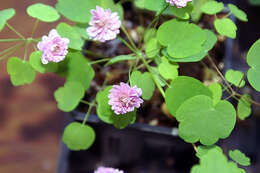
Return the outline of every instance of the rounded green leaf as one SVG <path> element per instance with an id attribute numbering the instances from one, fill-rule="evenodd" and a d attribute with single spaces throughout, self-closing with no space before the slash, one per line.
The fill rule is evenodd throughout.
<path id="1" fill-rule="evenodd" d="M 242 21 L 247 22 L 248 21 L 247 16 L 247 14 L 236 6 L 232 4 L 228 4 L 228 8 L 229 8 L 231 13 L 237 18 Z"/>
<path id="2" fill-rule="evenodd" d="M 41 58 L 42 56 L 42 52 L 40 51 L 34 51 L 36 52 L 32 52 L 29 59 L 29 62 L 33 68 L 37 71 L 41 73 L 50 72 L 55 72 L 58 68 L 58 64 L 53 62 L 49 62 L 49 63 L 45 65 L 46 64 L 42 64 Z"/>
<path id="3" fill-rule="evenodd" d="M 131 86 L 132 86 L 136 85 L 137 87 L 142 89 L 142 98 L 146 100 L 149 100 L 152 96 L 155 89 L 155 85 L 151 74 L 148 72 L 142 73 L 139 71 L 135 71 L 131 74 L 130 78 L 130 82 Z"/>
<path id="4" fill-rule="evenodd" d="M 40 3 L 35 3 L 37 4 L 30 5 L 27 9 L 27 14 L 32 17 L 40 20 L 44 22 L 53 22 L 59 19 L 60 17 L 59 13 L 57 12 L 55 8 L 51 7 L 51 6 Z"/>
<path id="5" fill-rule="evenodd" d="M 215 105 L 221 100 L 222 96 L 222 88 L 220 84 L 218 83 L 214 83 L 210 85 L 207 87 L 211 90 L 213 98 L 213 105 Z"/>
<path id="6" fill-rule="evenodd" d="M 230 150 L 229 153 L 230 158 L 236 162 L 237 163 L 243 166 L 249 166 L 250 164 L 250 158 L 249 158 L 243 153 L 239 150 L 235 149 L 237 150 Z"/>
<path id="7" fill-rule="evenodd" d="M 58 0 L 58 2 L 56 5 L 56 9 L 63 15 L 67 18 L 75 22 L 83 23 L 87 23 L 89 22 L 92 15 L 91 15 L 90 11 L 93 9 L 95 9 L 99 2 L 98 0 Z"/>
<path id="8" fill-rule="evenodd" d="M 201 61 L 215 45 L 217 41 L 217 37 L 216 36 L 212 31 L 205 29 L 204 28 L 205 35 L 206 33 L 206 38 L 207 38 L 205 42 L 202 46 L 203 49 L 197 54 L 184 58 L 175 58 L 170 56 L 165 49 L 162 52 L 163 55 L 167 57 L 170 61 L 175 62 L 194 62 Z"/>
<path id="9" fill-rule="evenodd" d="M 77 31 L 71 26 L 67 24 L 62 22 L 63 23 L 58 24 L 56 28 L 58 33 L 63 37 L 68 38 L 70 40 L 69 44 L 69 48 L 71 48 L 77 50 L 82 50 L 83 44 L 84 46 L 84 41 Z"/>
<path id="10" fill-rule="evenodd" d="M 250 67 L 251 67 L 248 72 L 247 74 L 248 80 L 252 87 L 254 87 L 254 89 L 260 92 L 260 82 L 259 78 L 260 74 L 260 39 L 258 39 L 251 47 L 249 50 L 247 57 L 247 62 Z"/>
<path id="11" fill-rule="evenodd" d="M 116 115 L 111 108 L 112 107 L 108 104 L 109 98 L 108 100 L 109 90 L 113 87 L 109 86 L 103 90 L 98 92 L 97 97 L 96 95 L 97 105 L 97 113 L 99 118 L 103 121 L 109 124 L 113 124 L 116 128 L 122 129 L 126 127 L 130 124 L 134 123 L 136 119 L 136 109 L 135 111 L 120 115 Z"/>
<path id="12" fill-rule="evenodd" d="M 197 147 L 197 151 L 196 155 L 199 159 L 200 158 L 205 155 L 210 151 L 214 149 L 215 151 L 215 149 L 221 151 L 222 153 L 222 151 L 221 147 L 217 146 L 218 145 L 214 145 L 208 146 L 201 145 Z"/>
<path id="13" fill-rule="evenodd" d="M 28 62 L 24 61 L 17 57 L 12 57 L 8 59 L 7 66 L 7 71 L 11 78 L 11 81 L 14 86 L 18 86 L 26 84 L 31 84 L 35 79 L 36 74 L 34 70 Z"/>
<path id="14" fill-rule="evenodd" d="M 238 117 L 242 120 L 243 120 L 250 116 L 251 112 L 252 112 L 251 107 L 251 101 L 250 103 L 251 98 L 250 96 L 246 94 L 247 95 L 244 95 L 239 99 L 237 109 Z"/>
<path id="15" fill-rule="evenodd" d="M 183 21 L 179 21 L 175 19 L 173 19 L 162 24 L 159 28 L 157 32 L 157 38 L 160 44 L 166 47 L 167 47 L 167 51 L 169 55 L 175 58 L 184 58 L 198 53 L 203 50 L 203 47 L 202 47 L 206 40 L 206 35 L 204 31 L 201 28 L 194 24 L 192 24 L 188 22 Z"/>
<path id="16" fill-rule="evenodd" d="M 82 85 L 85 89 L 86 91 L 90 86 L 92 80 L 93 80 L 95 73 L 93 69 L 86 58 L 79 52 L 72 52 L 74 53 L 69 52 L 66 58 L 68 59 L 66 73 L 66 82 L 70 82 L 75 81 L 81 83 Z"/>
<path id="17" fill-rule="evenodd" d="M 217 31 L 220 35 L 229 37 L 234 39 L 235 37 L 236 39 L 236 33 L 237 27 L 233 21 L 228 18 L 224 18 L 220 19 L 216 19 L 214 22 L 214 25 Z"/>
<path id="18" fill-rule="evenodd" d="M 159 64 L 158 69 L 161 76 L 168 80 L 169 79 L 176 79 L 174 78 L 178 77 L 178 71 L 179 65 L 175 63 L 174 65 L 174 63 L 170 63 L 165 57 L 162 57 L 162 63 Z"/>
<path id="19" fill-rule="evenodd" d="M 224 4 L 221 2 L 213 1 L 209 1 L 211 2 L 208 2 L 201 7 L 202 12 L 207 13 L 205 14 L 213 15 L 220 12 L 224 9 Z"/>
<path id="20" fill-rule="evenodd" d="M 169 88 L 168 87 L 165 93 L 166 97 L 165 99 L 166 103 L 166 104 L 171 114 L 175 116 L 176 114 L 176 112 L 181 105 L 183 103 L 187 100 L 195 96 L 200 95 L 205 95 L 211 97 L 212 97 L 212 93 L 211 92 L 207 87 L 203 85 L 203 83 L 196 79 L 191 77 L 185 76 L 179 76 L 171 82 L 171 84 Z"/>
<path id="21" fill-rule="evenodd" d="M 69 112 L 75 109 L 80 102 L 82 98 L 83 98 L 85 94 L 85 90 L 81 83 L 77 82 L 66 82 L 64 86 L 65 87 L 61 87 L 55 91 L 54 95 L 56 100 L 58 103 L 58 108 L 63 111 L 65 112 Z"/>
<path id="22" fill-rule="evenodd" d="M 193 0 L 192 3 L 193 1 L 194 8 L 192 12 L 191 13 L 191 17 L 192 21 L 196 22 L 197 23 L 200 19 L 202 15 L 203 11 L 202 13 L 201 7 L 208 2 L 212 0 Z"/>
<path id="23" fill-rule="evenodd" d="M 180 8 L 179 8 L 175 6 L 171 6 L 172 11 L 175 16 L 181 19 L 182 19 L 186 20 L 190 18 L 190 14 L 193 9 L 193 3 L 189 2 L 186 7 Z"/>
<path id="24" fill-rule="evenodd" d="M 12 18 L 15 14 L 15 10 L 12 8 L 8 8 L 10 9 L 5 9 L 0 11 L 0 31 L 3 29 L 7 21 Z"/>
<path id="25" fill-rule="evenodd" d="M 76 122 L 72 122 L 65 128 L 62 139 L 63 141 L 68 147 L 71 150 L 77 151 L 82 150 L 86 150 L 90 147 L 91 147 L 95 140 L 96 134 L 95 136 L 95 132 L 92 127 L 88 126 L 89 125 L 84 125 L 80 123 Z"/>
<path id="26" fill-rule="evenodd" d="M 158 44 L 158 40 L 156 38 L 152 38 L 146 43 L 146 47 L 145 51 L 146 55 L 148 58 L 152 58 L 155 57 L 160 51 L 160 47 L 161 49 L 159 42 Z"/>
<path id="27" fill-rule="evenodd" d="M 200 162 L 199 165 L 192 166 L 191 173 L 247 173 L 242 169 L 237 167 L 237 165 L 233 162 L 228 161 L 227 157 L 225 156 L 220 148 L 212 148 L 204 155 L 200 158 Z"/>
<path id="28" fill-rule="evenodd" d="M 216 143 L 219 139 L 223 139 L 228 137 L 232 131 L 235 125 L 236 119 L 236 112 L 232 104 L 226 101 L 221 101 L 214 106 L 213 101 L 210 97 L 203 95 L 197 95 L 185 101 L 179 108 L 176 113 L 176 118 L 179 122 L 179 134 L 181 138 L 190 143 L 195 143 L 199 141 L 204 145 L 212 145 Z"/>
<path id="29" fill-rule="evenodd" d="M 227 80 L 229 82 L 237 87 L 242 88 L 240 87 L 244 87 L 245 83 L 244 79 L 242 78 L 244 78 L 244 74 L 240 71 L 229 69 L 231 70 L 229 70 L 225 73 L 225 77 Z"/>

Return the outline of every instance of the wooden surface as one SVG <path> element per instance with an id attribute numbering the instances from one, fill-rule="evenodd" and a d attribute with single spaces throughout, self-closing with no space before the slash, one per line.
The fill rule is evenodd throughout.
<path id="1" fill-rule="evenodd" d="M 11 85 L 9 77 L 6 71 L 6 60 L 0 62 L 0 173 L 52 173 L 55 171 L 60 139 L 62 133 L 64 114 L 58 110 L 52 93 L 63 83 L 62 79 L 52 74 L 46 74 L 42 75 L 38 74 L 34 83 L 30 85 L 19 87 L 14 87 Z M 17 14 L 8 22 L 26 37 L 29 37 L 35 20 L 27 16 L 25 9 L 29 5 L 38 2 L 42 2 L 46 4 L 54 5 L 56 1 L 52 0 L 28 0 L 24 1 L 20 0 L 0 0 L 0 10 L 8 8 L 15 8 Z M 40 23 L 36 35 L 37 38 L 48 33 L 57 23 Z M 11 30 L 6 27 L 0 33 L 0 39 L 7 38 L 19 38 Z M 6 44 L 4 43 L 0 43 L 0 51 L 4 50 L 15 43 Z M 24 54 L 24 49 L 20 49 L 15 55 L 23 58 Z"/>

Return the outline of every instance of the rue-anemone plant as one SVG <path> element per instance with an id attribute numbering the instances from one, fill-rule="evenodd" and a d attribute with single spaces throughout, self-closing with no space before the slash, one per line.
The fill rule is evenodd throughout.
<path id="1" fill-rule="evenodd" d="M 219 38 L 236 38 L 237 25 L 228 17 L 233 16 L 239 21 L 247 22 L 247 15 L 234 4 L 225 4 L 212 0 L 135 0 L 131 1 L 136 11 L 149 11 L 153 14 L 153 18 L 149 23 L 138 26 L 136 31 L 139 39 L 135 39 L 127 28 L 127 24 L 124 20 L 124 11 L 122 5 L 129 1 L 121 0 L 116 3 L 112 0 L 58 0 L 55 7 L 40 3 L 30 5 L 26 10 L 28 15 L 36 20 L 30 37 L 25 37 L 7 22 L 15 15 L 15 9 L 4 9 L 0 11 L 0 32 L 5 26 L 16 33 L 18 38 L 0 39 L 0 42 L 15 42 L 14 46 L 0 52 L 0 60 L 7 59 L 7 69 L 11 82 L 15 86 L 22 86 L 33 82 L 37 73 L 55 73 L 67 79 L 65 84 L 55 91 L 54 95 L 59 109 L 65 112 L 73 111 L 80 104 L 84 104 L 88 107 L 83 123 L 73 122 L 64 129 L 63 142 L 72 150 L 86 150 L 92 145 L 95 139 L 95 132 L 92 127 L 88 125 L 87 120 L 91 112 L 95 109 L 98 117 L 104 122 L 113 125 L 117 128 L 122 129 L 135 122 L 138 109 L 151 99 L 155 90 L 160 93 L 171 116 L 178 121 L 178 134 L 186 142 L 192 145 L 200 162 L 192 167 L 191 173 L 241 173 L 246 172 L 238 166 L 250 166 L 250 159 L 240 151 L 235 149 L 229 151 L 230 161 L 217 144 L 218 140 L 228 138 L 235 126 L 237 118 L 244 120 L 251 114 L 251 105 L 259 106 L 260 104 L 252 99 L 249 94 L 240 94 L 237 89 L 244 87 L 246 76 L 251 86 L 257 91 L 260 91 L 260 39 L 256 40 L 248 52 L 246 60 L 250 68 L 246 74 L 240 71 L 230 69 L 223 75 L 210 54 L 210 50 L 213 49 Z M 84 96 L 95 79 L 95 66 L 103 67 L 113 65 L 117 63 L 125 63 L 129 67 L 126 73 L 128 80 L 108 85 L 106 77 L 102 85 L 98 86 L 98 92 L 92 101 L 84 100 Z M 179 64 L 186 62 L 194 62 L 201 63 L 212 73 L 217 75 L 221 79 L 214 82 L 206 83 L 189 76 L 179 76 Z M 106 57 L 84 47 L 85 42 L 101 45 L 116 39 L 133 53 L 111 57 Z M 62 14 L 73 25 L 62 22 L 39 39 L 34 37 L 39 22 L 53 22 L 58 20 Z M 203 14 L 210 16 L 213 20 L 212 28 L 205 28 L 197 24 Z M 23 46 L 25 50 L 23 58 L 10 56 Z M 95 172 L 123 172 L 117 169 L 100 167 Z M 236 108 L 228 101 L 233 97 L 238 103 Z M 34 52 L 27 52 L 28 46 L 33 46 Z M 229 93 L 228 97 L 222 98 L 223 91 Z M 89 59 L 88 56 L 95 56 L 94 60 Z M 210 65 L 203 63 L 206 58 Z"/>

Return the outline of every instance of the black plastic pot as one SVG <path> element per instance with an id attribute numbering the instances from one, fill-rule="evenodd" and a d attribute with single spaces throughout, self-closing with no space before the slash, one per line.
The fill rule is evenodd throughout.
<path id="1" fill-rule="evenodd" d="M 122 130 L 117 129 L 110 125 L 105 124 L 99 120 L 97 116 L 93 115 L 88 118 L 88 124 L 94 128 L 96 133 L 96 139 L 92 147 L 86 151 L 69 151 L 67 147 L 63 144 L 61 144 L 61 151 L 57 173 L 92 173 L 99 166 L 105 166 L 119 168 L 128 173 L 174 173 L 172 172 L 181 173 L 187 173 L 195 162 L 197 161 L 194 151 L 191 145 L 186 143 L 177 136 L 177 128 L 154 127 L 144 124 L 135 123 Z M 82 121 L 85 114 L 77 112 L 67 114 L 67 118 L 71 117 L 68 122 L 76 120 L 77 121 Z"/>

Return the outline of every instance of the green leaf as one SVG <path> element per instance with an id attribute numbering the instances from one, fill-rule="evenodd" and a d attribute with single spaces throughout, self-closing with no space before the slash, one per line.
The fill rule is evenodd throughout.
<path id="1" fill-rule="evenodd" d="M 41 73 L 49 72 L 53 72 L 57 71 L 58 67 L 58 64 L 53 62 L 49 62 L 49 63 L 45 65 L 46 64 L 42 64 L 41 58 L 42 56 L 42 52 L 40 51 L 34 51 L 36 52 L 32 52 L 29 59 L 29 62 L 34 69 L 35 70 Z"/>
<path id="2" fill-rule="evenodd" d="M 8 8 L 10 9 L 5 9 L 0 11 L 0 31 L 3 29 L 7 21 L 12 18 L 15 14 L 15 10 L 12 8 Z"/>
<path id="3" fill-rule="evenodd" d="M 216 36 L 212 31 L 206 29 L 202 30 L 205 32 L 207 38 L 205 42 L 202 46 L 202 51 L 197 54 L 184 58 L 175 58 L 170 56 L 165 49 L 162 52 L 163 55 L 167 57 L 170 61 L 175 62 L 194 62 L 201 61 L 215 45 L 217 41 L 217 37 Z"/>
<path id="4" fill-rule="evenodd" d="M 215 105 L 221 100 L 222 96 L 222 88 L 220 84 L 218 83 L 214 83 L 210 85 L 207 87 L 211 90 L 213 98 L 213 105 Z"/>
<path id="5" fill-rule="evenodd" d="M 229 37 L 234 39 L 235 37 L 236 39 L 236 33 L 237 27 L 233 21 L 228 18 L 224 18 L 220 19 L 216 19 L 214 22 L 214 25 L 217 31 L 220 35 Z"/>
<path id="6" fill-rule="evenodd" d="M 146 100 L 149 100 L 152 96 L 155 89 L 155 85 L 153 79 L 152 80 L 152 75 L 148 72 L 142 73 L 139 71 L 135 71 L 131 74 L 130 78 L 130 82 L 131 86 L 132 86 L 136 85 L 137 87 L 142 89 L 142 98 Z"/>
<path id="7" fill-rule="evenodd" d="M 191 2 L 189 2 L 186 7 L 181 8 L 175 7 L 177 6 L 172 6 L 171 8 L 174 15 L 177 17 L 181 19 L 188 20 L 190 18 L 190 14 L 193 9 L 193 3 Z"/>
<path id="8" fill-rule="evenodd" d="M 204 155 L 200 158 L 200 164 L 198 165 L 193 166 L 191 170 L 191 173 L 244 173 L 246 172 L 242 169 L 237 167 L 237 165 L 233 162 L 229 162 L 227 158 L 223 153 L 222 151 L 216 148 L 213 148 L 210 150 Z"/>
<path id="9" fill-rule="evenodd" d="M 123 61 L 131 60 L 135 60 L 137 58 L 135 56 L 129 55 L 119 55 L 121 56 L 117 56 L 113 58 L 106 63 L 106 65 L 109 65 Z"/>
<path id="10" fill-rule="evenodd" d="M 211 91 L 198 80 L 194 78 L 186 76 L 180 76 L 178 77 L 172 81 L 170 87 L 168 88 L 167 89 L 165 93 L 166 97 L 165 99 L 167 107 L 169 110 L 171 114 L 175 116 L 176 112 L 181 105 L 187 100 L 195 96 L 199 95 L 203 95 L 207 96 L 212 97 L 212 95 Z"/>
<path id="11" fill-rule="evenodd" d="M 152 58 L 155 57 L 160 51 L 160 47 L 161 49 L 159 42 L 158 44 L 158 40 L 156 38 L 152 38 L 146 43 L 146 47 L 145 51 L 146 55 L 148 58 Z"/>
<path id="12" fill-rule="evenodd" d="M 251 67 L 248 72 L 247 74 L 248 80 L 252 87 L 259 92 L 260 92 L 260 82 L 259 78 L 260 74 L 260 39 L 258 39 L 251 47 L 249 50 L 247 57 L 247 62 L 250 67 Z"/>
<path id="13" fill-rule="evenodd" d="M 166 0 L 155 0 L 157 1 L 151 0 L 135 0 L 134 2 L 135 6 L 139 8 L 148 10 L 158 12 L 166 6 L 168 4 L 164 1 Z M 171 11 L 169 10 L 164 10 L 166 11 L 162 14 L 171 14 Z"/>
<path id="14" fill-rule="evenodd" d="M 55 8 L 51 7 L 51 6 L 40 3 L 35 3 L 37 4 L 30 5 L 27 9 L 27 14 L 32 17 L 41 20 L 39 21 L 48 22 L 53 22 L 59 19 L 60 17 L 59 13 L 57 12 Z"/>
<path id="15" fill-rule="evenodd" d="M 185 101 L 179 108 L 176 113 L 176 118 L 179 122 L 179 134 L 181 138 L 185 141 L 189 143 L 195 143 L 199 141 L 204 145 L 212 145 L 216 143 L 219 139 L 223 139 L 228 137 L 232 131 L 235 125 L 236 119 L 236 112 L 232 104 L 227 101 L 221 101 L 214 106 L 213 101 L 210 97 L 203 95 L 197 95 Z"/>
<path id="16" fill-rule="evenodd" d="M 86 24 L 84 24 L 78 23 L 74 25 L 73 28 L 81 37 L 87 40 L 89 40 L 89 37 L 86 31 L 86 28 L 90 25 Z"/>
<path id="17" fill-rule="evenodd" d="M 116 4 L 112 1 L 114 0 L 72 0 L 74 1 L 68 0 L 58 0 L 58 2 L 56 5 L 56 9 L 67 18 L 75 22 L 82 23 L 88 23 L 90 20 L 92 15 L 90 11 L 93 9 L 96 9 L 96 6 L 100 6 L 106 9 L 111 9 L 112 12 L 118 12 L 121 19 L 123 19 L 123 9 L 121 5 L 120 4 Z"/>
<path id="18" fill-rule="evenodd" d="M 66 82 L 76 81 L 77 82 L 81 83 L 85 90 L 87 90 L 90 86 L 92 80 L 93 80 L 95 73 L 93 69 L 86 58 L 79 52 L 75 52 L 73 53 L 69 52 L 67 56 L 68 60 L 66 76 Z"/>
<path id="19" fill-rule="evenodd" d="M 206 13 L 207 14 L 212 15 L 216 14 L 220 12 L 224 9 L 224 4 L 221 2 L 213 1 L 209 1 L 211 2 L 208 2 L 201 7 L 202 12 Z"/>
<path id="20" fill-rule="evenodd" d="M 242 78 L 244 78 L 244 74 L 240 71 L 230 69 L 226 72 L 225 76 L 226 80 L 230 83 L 236 86 L 237 87 L 241 88 L 244 87 L 245 83 L 244 79 Z"/>
<path id="21" fill-rule="evenodd" d="M 221 153 L 222 151 L 222 149 L 218 146 L 216 145 L 206 146 L 201 145 L 197 147 L 197 151 L 196 155 L 199 159 L 200 158 L 205 155 L 210 151 L 213 149 L 215 150 L 215 149 L 220 151 Z"/>
<path id="22" fill-rule="evenodd" d="M 237 109 L 238 117 L 242 120 L 243 120 L 250 116 L 251 112 L 252 112 L 251 107 L 251 101 L 250 103 L 251 98 L 250 96 L 246 94 L 247 95 L 244 95 L 239 99 Z"/>
<path id="23" fill-rule="evenodd" d="M 136 118 L 136 109 L 135 111 L 120 115 L 116 115 L 111 108 L 112 107 L 108 104 L 109 98 L 108 100 L 109 90 L 113 87 L 109 86 L 103 90 L 98 92 L 97 97 L 96 95 L 97 105 L 97 113 L 99 118 L 103 121 L 109 124 L 113 124 L 116 128 L 122 129 L 126 127 L 130 124 L 132 124 L 135 122 Z"/>
<path id="24" fill-rule="evenodd" d="M 175 58 L 184 58 L 199 53 L 203 48 L 202 46 L 206 40 L 206 35 L 201 28 L 194 24 L 189 23 L 184 21 L 179 21 L 175 19 L 166 22 L 162 24 L 159 28 L 157 32 L 157 38 L 160 44 L 167 47 L 167 51 L 169 55 Z"/>
<path id="25" fill-rule="evenodd" d="M 56 9 L 63 15 L 70 20 L 81 23 L 87 23 L 89 22 L 92 15 L 90 12 L 91 10 L 96 8 L 97 5 L 99 5 L 99 0 L 62 0 L 58 0 L 58 2 L 56 5 Z"/>
<path id="26" fill-rule="evenodd" d="M 231 13 L 237 18 L 242 21 L 247 22 L 248 21 L 247 16 L 247 14 L 236 6 L 232 4 L 228 4 L 228 8 L 229 8 Z"/>
<path id="27" fill-rule="evenodd" d="M 230 150 L 229 153 L 230 158 L 236 162 L 237 163 L 243 166 L 249 166 L 250 164 L 250 158 L 249 158 L 243 153 L 239 150 L 235 149 L 237 150 Z"/>
<path id="28" fill-rule="evenodd" d="M 212 1 L 210 0 L 193 0 L 193 3 L 194 7 L 192 12 L 191 13 L 191 17 L 192 21 L 197 22 L 199 21 L 201 17 L 203 12 L 202 13 L 201 7 L 208 2 Z"/>
<path id="29" fill-rule="evenodd" d="M 176 79 L 174 78 L 178 77 L 178 71 L 179 65 L 175 63 L 171 63 L 166 59 L 168 58 L 162 57 L 162 62 L 163 63 L 159 64 L 158 68 L 159 72 L 161 75 L 163 77 L 168 80 L 169 79 Z"/>
<path id="30" fill-rule="evenodd" d="M 78 33 L 73 27 L 67 24 L 62 22 L 63 23 L 58 24 L 56 28 L 58 33 L 63 37 L 68 38 L 70 40 L 69 47 L 70 48 L 77 50 L 82 50 L 83 44 L 84 46 L 84 41 Z"/>
<path id="31" fill-rule="evenodd" d="M 156 29 L 152 28 L 145 30 L 144 35 L 144 40 L 145 44 L 152 38 L 156 37 L 157 31 Z"/>
<path id="32" fill-rule="evenodd" d="M 61 87 L 55 91 L 54 95 L 56 100 L 58 103 L 58 108 L 63 111 L 65 112 L 69 112 L 75 109 L 78 105 L 83 97 L 84 97 L 85 91 L 84 87 L 78 82 L 74 82 L 74 81 L 72 82 L 66 82 L 64 86 L 65 87 Z"/>
<path id="33" fill-rule="evenodd" d="M 63 141 L 68 147 L 71 150 L 77 151 L 82 150 L 86 150 L 90 147 L 91 147 L 95 140 L 96 134 L 95 136 L 95 132 L 92 127 L 88 126 L 89 125 L 84 125 L 80 123 L 76 122 L 73 122 L 66 126 L 66 127 L 64 131 L 62 139 Z"/>
<path id="34" fill-rule="evenodd" d="M 260 0 L 249 0 L 250 5 L 259 6 L 260 4 Z"/>
<path id="35" fill-rule="evenodd" d="M 11 81 L 14 86 L 20 86 L 26 84 L 31 84 L 35 79 L 36 74 L 34 70 L 28 62 L 24 61 L 17 57 L 12 57 L 8 59 L 7 66 L 7 71 L 11 78 Z"/>

